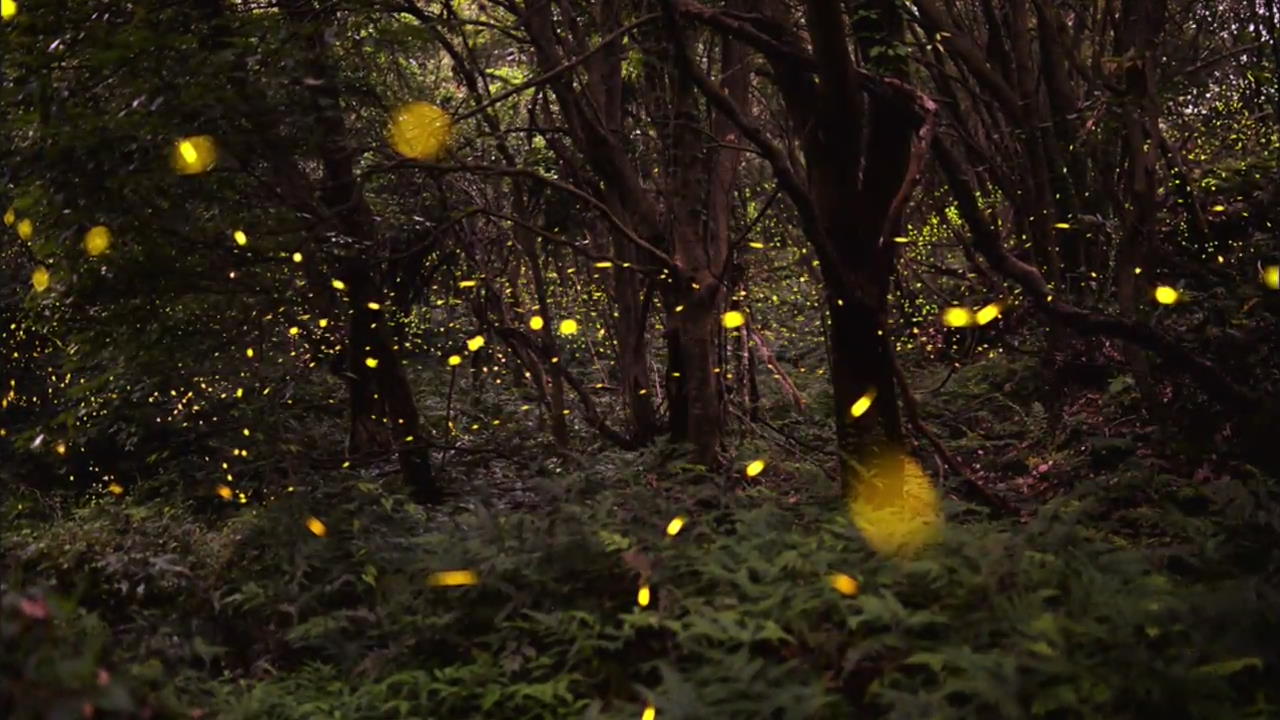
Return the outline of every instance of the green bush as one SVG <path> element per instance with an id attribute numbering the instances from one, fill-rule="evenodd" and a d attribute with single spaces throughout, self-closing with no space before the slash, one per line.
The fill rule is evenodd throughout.
<path id="1" fill-rule="evenodd" d="M 652 701 L 662 718 L 978 717 L 991 718 L 1267 717 L 1279 686 L 1275 562 L 1242 576 L 1236 539 L 1251 546 L 1276 535 L 1276 517 L 1257 490 L 1226 481 L 1202 493 L 1199 518 L 1169 510 L 1169 527 L 1152 528 L 1138 512 L 1113 513 L 1114 499 L 1133 488 L 1094 489 L 1048 505 L 1027 522 L 951 524 L 938 544 L 909 559 L 875 556 L 842 513 L 759 490 L 736 494 L 720 508 L 696 510 L 677 482 L 655 492 L 637 476 L 629 489 L 587 496 L 579 488 L 597 484 L 589 472 L 560 478 L 553 511 L 516 511 L 484 506 L 442 520 L 355 474 L 312 496 L 292 492 L 265 506 L 244 506 L 232 521 L 201 526 L 191 515 L 116 502 L 86 508 L 49 525 L 22 525 L 3 539 L 11 577 L 45 578 L 66 594 L 81 586 L 77 651 L 48 635 L 19 631 L 29 654 L 83 658 L 71 676 L 5 662 L 6 686 L 36 678 L 70 700 L 92 696 L 99 649 L 110 633 L 95 614 L 110 616 L 118 664 L 160 668 L 186 703 L 224 718 L 635 718 Z M 474 569 L 478 585 L 431 588 L 425 580 L 433 571 Z M 847 573 L 861 584 L 855 597 L 840 595 L 827 581 L 832 572 Z M 677 513 L 690 518 L 680 534 L 668 538 L 663 529 Z M 653 589 L 647 608 L 635 601 L 642 580 Z M 318 538 L 304 524 L 314 514 L 327 528 Z M 15 695 L 19 712 L 38 713 L 28 696 Z M 614 472 L 608 455 L 597 472 Z"/>

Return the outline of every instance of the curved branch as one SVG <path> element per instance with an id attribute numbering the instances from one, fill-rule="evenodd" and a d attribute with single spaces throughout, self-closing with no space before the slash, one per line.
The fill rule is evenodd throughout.
<path id="1" fill-rule="evenodd" d="M 441 164 L 422 161 L 403 160 L 371 169 L 367 174 L 370 175 L 402 168 L 421 168 L 444 173 L 468 173 L 523 177 L 534 180 L 572 195 L 595 209 L 630 242 L 650 253 L 669 267 L 674 268 L 675 264 L 671 257 L 637 235 L 610 210 L 606 205 L 589 194 L 567 183 L 544 175 L 531 169 L 483 164 Z"/>
<path id="2" fill-rule="evenodd" d="M 1000 238 L 979 207 L 973 187 L 964 172 L 961 159 L 939 137 L 933 143 L 935 156 L 952 192 L 961 215 L 973 234 L 972 245 L 996 272 L 1020 286 L 1038 310 L 1064 326 L 1082 335 L 1111 337 L 1155 353 L 1199 383 L 1225 405 L 1234 408 L 1256 407 L 1257 399 L 1250 393 L 1229 380 L 1215 365 L 1198 357 L 1175 341 L 1150 325 L 1090 311 L 1055 299 L 1044 278 L 1036 268 L 1014 257 L 1004 248 Z"/>

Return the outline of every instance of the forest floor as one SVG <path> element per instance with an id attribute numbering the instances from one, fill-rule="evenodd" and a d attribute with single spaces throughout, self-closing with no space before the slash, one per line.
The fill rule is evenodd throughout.
<path id="1" fill-rule="evenodd" d="M 428 511 L 393 490 L 382 467 L 319 471 L 267 502 L 210 508 L 163 497 L 98 496 L 73 502 L 27 493 L 4 506 L 3 711 L 10 717 L 419 718 L 653 718 L 692 718 L 957 717 L 1011 718 L 1276 717 L 1280 646 L 1280 573 L 1273 549 L 1280 536 L 1275 480 L 1236 460 L 1204 451 L 1142 412 L 1132 383 L 1121 375 L 1047 395 L 1042 371 L 1032 359 L 976 360 L 952 374 L 913 373 L 925 420 L 972 479 L 1018 508 L 1003 515 L 945 498 L 945 527 L 926 548 L 909 554 L 877 552 L 850 519 L 828 456 L 811 451 L 830 442 L 812 420 L 799 417 L 745 432 L 735 462 L 769 457 L 761 475 L 713 477 L 677 462 L 675 447 L 556 456 L 537 443 L 495 434 L 467 450 L 439 455 L 452 499 Z M 927 473 L 949 490 L 962 482 L 924 445 L 918 454 Z"/>

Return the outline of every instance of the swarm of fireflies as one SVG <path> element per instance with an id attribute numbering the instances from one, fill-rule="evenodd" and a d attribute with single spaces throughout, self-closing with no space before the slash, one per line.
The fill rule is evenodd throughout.
<path id="1" fill-rule="evenodd" d="M 854 483 L 849 506 L 852 521 L 871 547 L 879 553 L 890 555 L 906 555 L 915 552 L 938 537 L 943 524 L 938 494 L 920 466 L 914 459 L 896 452 L 886 452 L 873 459 L 858 475 Z"/>
<path id="2" fill-rule="evenodd" d="M 99 225 L 94 227 L 87 231 L 83 239 L 83 245 L 86 252 L 89 256 L 97 256 L 103 254 L 109 249 L 112 239 L 109 229 L 104 226 Z"/>
<path id="3" fill-rule="evenodd" d="M 428 576 L 427 582 L 429 586 L 438 587 L 469 586 L 478 584 L 478 576 L 474 571 L 466 569 L 461 570 L 455 570 L 435 572 Z"/>
<path id="4" fill-rule="evenodd" d="M 170 163 L 175 172 L 181 175 L 189 175 L 203 173 L 214 167 L 217 157 L 216 143 L 211 135 L 199 135 L 183 138 L 174 143 L 170 153 Z"/>
<path id="5" fill-rule="evenodd" d="M 401 106 L 393 112 L 388 130 L 388 137 L 391 147 L 402 156 L 417 160 L 431 161 L 439 157 L 447 146 L 452 134 L 452 120 L 446 112 L 437 106 L 424 102 L 412 102 Z"/>

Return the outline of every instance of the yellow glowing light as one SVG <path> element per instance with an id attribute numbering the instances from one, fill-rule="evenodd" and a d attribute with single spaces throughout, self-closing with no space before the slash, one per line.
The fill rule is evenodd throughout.
<path id="1" fill-rule="evenodd" d="M 637 593 L 637 604 L 642 607 L 646 607 L 649 605 L 651 598 L 651 590 L 649 584 L 642 584 Z"/>
<path id="2" fill-rule="evenodd" d="M 323 522 L 313 516 L 306 519 L 306 527 L 314 534 L 319 537 L 324 537 L 327 533 L 327 529 Z"/>
<path id="3" fill-rule="evenodd" d="M 538 315 L 533 315 L 529 321 L 529 326 L 532 330 L 537 331 L 541 330 L 545 324 L 544 319 Z"/>
<path id="4" fill-rule="evenodd" d="M 641 720 L 656 720 L 656 708 L 651 704 L 647 704 L 643 712 Z"/>
<path id="5" fill-rule="evenodd" d="M 469 351 L 475 352 L 485 345 L 485 338 L 481 335 L 477 335 L 467 340 L 466 344 Z"/>
<path id="6" fill-rule="evenodd" d="M 1066 223 L 1056 223 L 1052 226 L 1057 229 L 1070 229 L 1070 224 Z"/>
<path id="7" fill-rule="evenodd" d="M 1265 286 L 1273 290 L 1280 290 L 1280 265 L 1271 265 L 1264 268 L 1262 272 L 1262 281 Z"/>
<path id="8" fill-rule="evenodd" d="M 377 368 L 379 364 L 379 359 L 372 357 L 366 357 L 364 361 L 365 365 L 370 368 Z"/>
<path id="9" fill-rule="evenodd" d="M 893 238 L 894 242 L 899 243 L 910 243 L 910 238 L 902 236 L 898 236 Z"/>
<path id="10" fill-rule="evenodd" d="M 559 326 L 559 332 L 563 335 L 567 336 L 577 334 L 579 327 L 577 321 L 573 319 L 566 319 L 561 322 Z"/>
<path id="11" fill-rule="evenodd" d="M 44 292 L 50 286 L 50 272 L 42 265 L 37 267 L 32 271 L 31 281 L 32 285 L 36 292 Z"/>
<path id="12" fill-rule="evenodd" d="M 753 477 L 759 475 L 764 469 L 766 464 L 764 460 L 758 459 L 748 463 L 745 469 L 745 473 L 747 477 Z"/>
<path id="13" fill-rule="evenodd" d="M 245 232 L 241 230 L 235 230 L 233 233 L 233 238 L 236 244 L 240 246 L 245 246 L 248 242 L 248 238 Z"/>
<path id="14" fill-rule="evenodd" d="M 1161 304 L 1169 305 L 1178 301 L 1180 296 L 1177 290 L 1168 286 L 1163 285 L 1156 287 L 1154 292 L 1154 296 L 1157 302 Z"/>
<path id="15" fill-rule="evenodd" d="M 478 582 L 478 576 L 473 570 L 466 569 L 462 570 L 455 570 L 435 572 L 429 575 L 427 581 L 428 585 L 436 587 L 465 586 L 476 585 Z"/>
<path id="16" fill-rule="evenodd" d="M 342 280 L 334 278 L 331 283 L 333 288 L 340 291 L 344 291 L 346 288 L 346 284 Z"/>
<path id="17" fill-rule="evenodd" d="M 949 307 L 943 311 L 941 318 L 943 325 L 950 327 L 967 327 L 975 324 L 975 319 L 973 314 L 969 309 L 961 307 Z"/>
<path id="18" fill-rule="evenodd" d="M 667 535 L 674 536 L 680 532 L 686 522 L 686 518 L 683 516 L 676 516 L 667 524 L 666 531 Z"/>
<path id="19" fill-rule="evenodd" d="M 247 358 L 253 358 L 255 354 L 254 348 L 250 347 L 251 348 L 246 348 L 246 349 L 245 353 Z"/>
<path id="20" fill-rule="evenodd" d="M 447 364 L 451 367 L 461 364 L 462 358 L 458 355 L 451 355 L 447 360 Z"/>
<path id="21" fill-rule="evenodd" d="M 291 336 L 297 336 L 300 332 L 300 328 L 295 326 L 288 329 L 288 334 Z"/>
<path id="22" fill-rule="evenodd" d="M 205 135 L 182 138 L 174 144 L 170 159 L 172 167 L 178 174 L 187 175 L 203 173 L 212 168 L 216 161 L 217 151 L 213 136 Z"/>
<path id="23" fill-rule="evenodd" d="M 109 229 L 104 226 L 99 225 L 94 227 L 87 231 L 83 239 L 83 245 L 87 254 L 91 256 L 96 256 L 100 255 L 108 250 L 112 239 Z"/>
<path id="24" fill-rule="evenodd" d="M 7 21 L 15 17 L 18 11 L 18 6 L 16 0 L 0 0 L 0 19 Z"/>
<path id="25" fill-rule="evenodd" d="M 107 491 L 115 495 L 119 495 L 123 494 L 124 490 L 123 486 L 122 486 L 114 482 L 107 486 Z"/>
<path id="26" fill-rule="evenodd" d="M 65 456 L 67 452 L 67 446 L 65 442 L 59 441 L 54 445 L 54 449 L 57 454 L 61 456 Z"/>
<path id="27" fill-rule="evenodd" d="M 317 323 L 320 328 L 326 328 L 329 323 L 328 319 L 324 318 L 320 318 Z"/>
<path id="28" fill-rule="evenodd" d="M 843 595 L 852 597 L 858 593 L 859 587 L 857 580 L 846 574 L 842 573 L 833 573 L 829 578 L 830 585 Z"/>
<path id="29" fill-rule="evenodd" d="M 601 261 L 594 263 L 594 267 L 599 268 L 609 268 L 613 266 L 613 263 L 610 261 Z"/>
<path id="30" fill-rule="evenodd" d="M 999 317 L 1002 311 L 1002 307 L 1000 303 L 993 303 L 985 306 L 977 311 L 974 315 L 974 319 L 978 325 L 984 325 L 994 320 Z"/>
<path id="31" fill-rule="evenodd" d="M 392 115 L 388 131 L 389 142 L 394 150 L 401 155 L 412 159 L 430 161 L 440 156 L 447 146 L 452 133 L 452 120 L 446 112 L 437 106 L 424 102 L 411 102 L 397 108 Z"/>
<path id="32" fill-rule="evenodd" d="M 884 453 L 866 464 L 864 473 L 860 473 L 854 485 L 850 506 L 851 519 L 871 547 L 882 554 L 899 555 L 910 554 L 937 538 L 943 523 L 938 494 L 918 463 L 910 457 L 894 453 Z"/>
<path id="33" fill-rule="evenodd" d="M 303 261 L 303 257 L 302 253 L 298 252 L 294 252 L 291 256 L 292 261 L 296 263 L 300 263 Z"/>
<path id="34" fill-rule="evenodd" d="M 723 326 L 728 329 L 733 329 L 741 326 L 745 324 L 746 318 L 744 314 L 738 311 L 730 311 L 725 313 L 722 319 Z"/>
<path id="35" fill-rule="evenodd" d="M 3 221 L 6 226 L 12 226 L 16 220 L 16 212 L 13 207 L 9 207 L 3 215 Z"/>
<path id="36" fill-rule="evenodd" d="M 373 301 L 367 303 L 366 307 L 370 310 L 377 311 L 381 309 L 381 304 L 377 302 L 371 302 Z"/>
<path id="37" fill-rule="evenodd" d="M 233 492 L 231 488 L 225 485 L 219 485 L 216 489 L 216 493 L 225 500 L 231 500 L 233 496 Z"/>
<path id="38" fill-rule="evenodd" d="M 1210 210 L 1213 212 L 1219 212 L 1217 213 L 1225 212 L 1227 208 L 1225 205 L 1218 204 L 1211 207 Z"/>
<path id="39" fill-rule="evenodd" d="M 477 285 L 478 280 L 463 280 L 458 283 L 459 289 L 464 289 L 474 287 Z"/>
<path id="40" fill-rule="evenodd" d="M 33 221 L 25 217 L 24 219 L 17 221 L 15 229 L 19 237 L 25 241 L 30 241 L 34 233 L 34 226 Z"/>
<path id="41" fill-rule="evenodd" d="M 876 396 L 877 392 L 876 388 L 872 387 L 865 392 L 851 407 L 851 415 L 856 418 L 862 416 L 871 406 Z"/>

